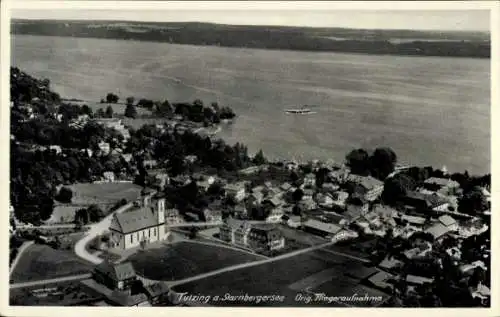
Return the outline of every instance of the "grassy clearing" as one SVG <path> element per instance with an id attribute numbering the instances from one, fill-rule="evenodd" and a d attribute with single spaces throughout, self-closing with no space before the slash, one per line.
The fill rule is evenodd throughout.
<path id="1" fill-rule="evenodd" d="M 143 118 L 139 117 L 134 119 L 130 118 L 123 118 L 122 121 L 125 126 L 131 126 L 132 128 L 137 130 L 146 124 L 154 124 L 154 125 L 158 124 L 162 124 L 166 123 L 169 119 L 161 118 Z"/>
<path id="2" fill-rule="evenodd" d="M 80 259 L 70 250 L 56 250 L 48 246 L 36 244 L 27 249 L 23 254 L 11 276 L 12 283 L 24 282 L 47 279 L 87 273 L 92 269 L 91 265 Z"/>
<path id="3" fill-rule="evenodd" d="M 129 202 L 138 198 L 142 189 L 140 186 L 130 183 L 102 183 L 98 184 L 90 183 L 81 183 L 69 186 L 73 192 L 72 204 L 84 204 L 88 205 L 93 204 L 110 204 L 124 198 Z"/>
<path id="4" fill-rule="evenodd" d="M 261 259 L 260 257 L 250 254 L 222 247 L 198 244 L 187 242 L 180 242 L 157 249 L 142 251 L 133 255 L 129 258 L 137 272 L 141 275 L 147 278 L 159 280 L 177 280 L 216 270 L 221 268 L 243 263 L 250 262 Z"/>
<path id="5" fill-rule="evenodd" d="M 74 217 L 77 210 L 83 207 L 78 206 L 64 205 L 63 205 L 59 205 L 55 207 L 51 216 L 45 223 L 47 224 L 66 223 L 70 223 L 74 221 Z"/>
<path id="6" fill-rule="evenodd" d="M 311 252 L 274 262 L 225 273 L 188 283 L 174 287 L 175 292 L 187 292 L 193 294 L 200 294 L 224 297 L 224 294 L 241 295 L 247 294 L 256 296 L 261 295 L 279 294 L 285 296 L 284 302 L 272 302 L 260 305 L 267 306 L 318 306 L 343 307 L 343 304 L 335 303 L 314 302 L 309 304 L 302 303 L 295 300 L 298 291 L 290 288 L 291 284 L 323 271 L 333 269 L 331 275 L 324 279 L 325 282 L 321 285 L 321 291 L 330 296 L 352 292 L 351 295 L 360 288 L 359 281 L 346 279 L 345 273 L 364 269 L 360 263 L 341 257 L 332 255 L 328 256 L 315 252 Z M 220 301 L 208 303 L 217 306 L 244 306 L 249 304 L 241 301 L 226 302 Z"/>

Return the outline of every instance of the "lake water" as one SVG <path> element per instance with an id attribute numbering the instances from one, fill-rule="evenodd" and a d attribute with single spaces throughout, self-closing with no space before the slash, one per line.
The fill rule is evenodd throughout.
<path id="1" fill-rule="evenodd" d="M 214 101 L 231 106 L 239 116 L 232 126 L 224 128 L 220 135 L 229 142 L 241 141 L 247 145 L 252 153 L 262 148 L 266 155 L 274 158 L 319 159 L 331 158 L 341 161 L 351 149 L 361 147 L 372 149 L 378 146 L 388 146 L 394 149 L 401 161 L 421 165 L 446 166 L 451 171 L 490 172 L 490 60 L 484 59 L 386 56 L 263 50 L 211 47 L 128 41 L 16 35 L 12 37 L 12 63 L 35 76 L 49 78 L 54 89 L 65 97 L 98 100 L 110 92 L 115 92 L 123 98 L 131 95 L 137 98 L 166 99 L 172 102 L 201 99 L 206 103 Z M 309 115 L 292 115 L 284 113 L 283 108 L 300 107 L 306 104 L 319 106 L 312 109 L 318 113 Z"/>

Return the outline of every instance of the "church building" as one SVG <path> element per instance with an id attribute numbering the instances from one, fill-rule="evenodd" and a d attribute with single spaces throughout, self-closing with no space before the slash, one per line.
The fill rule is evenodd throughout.
<path id="1" fill-rule="evenodd" d="M 110 227 L 111 234 L 110 241 L 110 246 L 116 248 L 127 249 L 140 246 L 141 242 L 150 243 L 167 239 L 167 229 L 165 225 L 165 198 L 160 198 L 156 199 L 154 204 L 151 203 L 151 196 L 145 196 L 142 205 L 134 210 L 126 211 L 120 214 L 114 214 Z"/>

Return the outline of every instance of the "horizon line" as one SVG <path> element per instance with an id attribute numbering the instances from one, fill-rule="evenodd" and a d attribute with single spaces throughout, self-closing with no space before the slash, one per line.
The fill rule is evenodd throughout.
<path id="1" fill-rule="evenodd" d="M 17 18 L 11 17 L 11 21 L 27 20 L 34 21 L 60 21 L 83 22 L 112 22 L 117 23 L 121 22 L 153 24 L 156 23 L 184 24 L 188 23 L 195 24 L 202 24 L 213 25 L 230 26 L 253 27 L 265 27 L 274 28 L 278 27 L 287 28 L 323 29 L 334 29 L 357 30 L 384 31 L 409 31 L 433 33 L 449 32 L 452 33 L 482 33 L 491 35 L 491 30 L 470 30 L 436 29 L 419 29 L 399 28 L 395 29 L 387 28 L 362 28 L 339 26 L 310 26 L 304 25 L 258 24 L 240 24 L 222 23 L 196 20 L 176 21 L 155 21 L 116 19 L 105 19 L 95 18 L 87 19 L 77 18 L 75 19 L 70 17 L 66 18 L 31 18 L 27 17 L 23 18 L 15 17 Z"/>

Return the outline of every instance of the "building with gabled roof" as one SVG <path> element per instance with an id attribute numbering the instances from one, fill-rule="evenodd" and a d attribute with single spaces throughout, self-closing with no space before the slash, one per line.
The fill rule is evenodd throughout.
<path id="1" fill-rule="evenodd" d="M 158 198 L 155 205 L 150 205 L 150 197 L 144 197 L 143 203 L 141 207 L 134 210 L 114 214 L 109 228 L 111 232 L 110 243 L 111 247 L 116 247 L 122 249 L 128 249 L 134 247 L 140 246 L 143 242 L 147 243 L 159 241 L 166 239 L 167 233 L 165 225 L 165 198 Z"/>
<path id="2" fill-rule="evenodd" d="M 92 274 L 95 281 L 99 283 L 104 285 L 112 290 L 126 291 L 131 289 L 130 288 L 137 278 L 135 270 L 130 262 L 124 262 L 117 264 L 110 263 L 109 261 L 104 261 L 95 267 Z"/>

